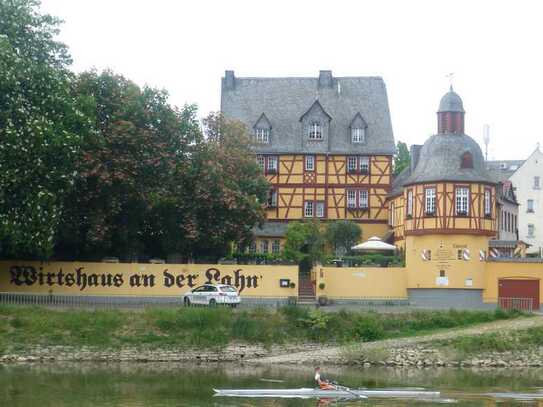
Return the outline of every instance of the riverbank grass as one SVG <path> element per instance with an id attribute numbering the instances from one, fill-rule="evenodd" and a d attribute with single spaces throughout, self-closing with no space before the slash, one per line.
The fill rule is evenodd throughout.
<path id="1" fill-rule="evenodd" d="M 2 306 L 0 310 L 0 353 L 37 346 L 77 346 L 118 348 L 127 347 L 162 347 L 166 348 L 211 347 L 221 347 L 233 342 L 239 342 L 269 346 L 273 344 L 319 342 L 329 344 L 344 344 L 356 341 L 368 341 L 417 335 L 446 328 L 460 327 L 502 319 L 514 318 L 523 315 L 517 312 L 455 311 L 423 311 L 389 314 L 361 311 L 343 311 L 326 313 L 319 310 L 299 307 L 286 307 L 278 309 L 257 308 L 244 310 L 235 310 L 223 308 L 153 308 L 140 311 L 126 311 L 104 310 L 95 311 L 75 310 L 55 310 L 39 307 L 14 307 Z"/>

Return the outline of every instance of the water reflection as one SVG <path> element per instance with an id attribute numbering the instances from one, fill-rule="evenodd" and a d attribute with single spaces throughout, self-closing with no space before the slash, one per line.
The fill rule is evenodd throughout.
<path id="1" fill-rule="evenodd" d="M 437 406 L 451 398 L 460 406 L 509 406 L 516 405 L 543 406 L 543 400 L 533 400 L 523 401 L 512 398 L 510 393 L 541 393 L 543 369 L 501 370 L 434 369 L 344 369 L 325 367 L 326 375 L 351 388 L 393 388 L 420 387 L 441 391 L 443 400 L 404 400 L 382 399 L 356 400 L 316 399 L 261 399 L 213 397 L 213 388 L 297 388 L 313 386 L 312 367 L 298 366 L 283 368 L 272 368 L 232 365 L 205 365 L 163 363 L 159 364 L 53 364 L 10 366 L 0 366 L 0 406 L 31 407 L 70 407 L 74 406 L 111 407 L 178 407 L 182 406 L 209 407 L 225 406 L 229 407 L 352 406 Z M 500 400 L 489 393 L 505 393 L 508 397 Z"/>

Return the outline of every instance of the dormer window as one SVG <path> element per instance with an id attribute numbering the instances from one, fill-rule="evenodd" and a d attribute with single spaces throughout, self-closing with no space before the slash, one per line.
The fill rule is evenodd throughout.
<path id="1" fill-rule="evenodd" d="M 461 157 L 461 169 L 472 169 L 473 167 L 473 158 L 471 153 L 469 152 L 465 152 Z"/>
<path id="2" fill-rule="evenodd" d="M 357 127 L 358 128 L 352 128 L 351 131 L 351 137 L 352 143 L 364 143 L 365 141 L 365 130 L 366 129 Z"/>
<path id="3" fill-rule="evenodd" d="M 313 122 L 310 124 L 309 131 L 309 139 L 312 140 L 318 140 L 322 139 L 322 131 L 321 124 L 318 122 Z"/>
<path id="4" fill-rule="evenodd" d="M 260 128 L 255 130 L 256 142 L 259 143 L 268 144 L 269 142 L 270 130 L 265 128 Z"/>
<path id="5" fill-rule="evenodd" d="M 270 144 L 271 124 L 270 122 L 263 112 L 256 122 L 253 127 L 255 136 L 256 143 L 265 144 Z"/>

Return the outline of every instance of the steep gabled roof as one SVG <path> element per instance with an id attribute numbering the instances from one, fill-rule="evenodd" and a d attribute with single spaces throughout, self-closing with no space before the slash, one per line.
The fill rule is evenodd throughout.
<path id="1" fill-rule="evenodd" d="M 261 114 L 261 115 L 254 125 L 253 128 L 266 128 L 271 129 L 272 127 L 271 123 L 264 113 Z"/>
<path id="2" fill-rule="evenodd" d="M 315 111 L 317 111 L 323 114 L 327 117 L 329 121 L 333 119 L 332 118 L 325 110 L 320 103 L 318 99 L 317 99 L 305 113 L 301 116 L 299 120 L 301 121 L 305 118 L 304 117 L 311 113 Z"/>
<path id="3" fill-rule="evenodd" d="M 233 73 L 229 73 L 227 78 L 222 80 L 221 101 L 221 110 L 226 117 L 241 120 L 250 130 L 264 111 L 269 121 L 273 123 L 274 137 L 270 144 L 256 146 L 255 151 L 263 153 L 293 153 L 380 154 L 392 155 L 395 151 L 395 146 L 385 84 L 381 77 L 332 77 L 330 86 L 319 85 L 319 77 L 276 78 L 233 77 Z M 317 98 L 324 111 L 333 119 L 329 123 L 329 141 L 321 143 L 317 143 L 307 146 L 302 143 L 302 125 L 298 119 L 314 104 Z M 361 114 L 367 124 L 365 143 L 351 143 L 350 123 L 357 113 Z"/>
<path id="4" fill-rule="evenodd" d="M 358 111 L 352 120 L 349 127 L 352 128 L 354 128 L 359 125 L 363 128 L 367 128 L 367 124 L 366 122 L 360 113 Z"/>

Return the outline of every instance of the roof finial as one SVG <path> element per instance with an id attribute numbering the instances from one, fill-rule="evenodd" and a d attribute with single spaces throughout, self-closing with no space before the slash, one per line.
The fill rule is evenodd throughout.
<path id="1" fill-rule="evenodd" d="M 450 73 L 446 75 L 445 76 L 449 79 L 450 85 L 450 90 L 452 93 L 453 89 L 453 84 L 452 86 L 453 81 L 454 73 Z"/>

